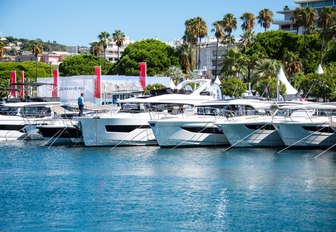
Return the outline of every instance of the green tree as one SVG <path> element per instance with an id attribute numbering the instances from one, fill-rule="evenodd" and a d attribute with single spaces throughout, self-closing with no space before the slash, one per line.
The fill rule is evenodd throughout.
<path id="1" fill-rule="evenodd" d="M 100 56 L 100 55 L 102 51 L 101 47 L 99 42 L 93 42 L 91 43 L 90 44 L 90 54 L 97 57 Z"/>
<path id="2" fill-rule="evenodd" d="M 167 71 L 169 67 L 174 66 L 179 66 L 179 61 L 178 57 L 174 48 L 160 41 L 153 39 L 146 39 L 148 40 L 139 41 L 129 45 L 127 47 L 124 51 L 123 55 L 120 60 L 114 66 L 112 70 L 112 74 L 129 75 L 139 75 L 139 62 L 146 62 L 147 66 L 147 74 L 150 76 L 161 75 Z"/>
<path id="3" fill-rule="evenodd" d="M 247 88 L 245 83 L 241 80 L 239 78 L 233 77 L 229 77 L 227 78 L 223 78 L 221 81 L 221 88 L 222 94 L 223 96 L 236 97 L 241 97 L 242 94 L 246 92 Z"/>
<path id="4" fill-rule="evenodd" d="M 224 35 L 222 24 L 224 23 L 221 21 L 217 21 L 213 23 L 214 29 L 212 29 L 212 32 L 215 32 L 216 42 L 216 51 L 215 68 L 215 78 L 218 74 L 217 70 L 218 64 L 218 54 L 219 42 L 223 39 L 225 34 Z"/>
<path id="5" fill-rule="evenodd" d="M 245 12 L 240 18 L 243 22 L 241 26 L 242 30 L 247 31 L 252 31 L 254 27 L 256 18 L 254 14 L 249 12 Z"/>
<path id="6" fill-rule="evenodd" d="M 191 45 L 188 43 L 184 43 L 176 47 L 176 51 L 179 58 L 179 62 L 181 66 L 184 73 L 187 73 L 190 69 L 191 71 L 190 55 Z"/>
<path id="7" fill-rule="evenodd" d="M 298 54 L 294 52 L 286 51 L 285 51 L 283 59 L 283 63 L 285 72 L 287 73 L 289 77 L 293 77 L 294 76 L 298 73 L 302 71 L 302 66 L 303 66 Z"/>
<path id="8" fill-rule="evenodd" d="M 246 81 L 249 82 L 251 81 L 251 76 L 254 70 L 257 66 L 258 65 L 258 61 L 262 59 L 265 59 L 265 55 L 261 52 L 255 52 L 248 54 L 244 54 L 243 57 L 244 62 L 244 66 L 246 66 L 247 70 L 247 76 Z"/>
<path id="9" fill-rule="evenodd" d="M 328 29 L 334 24 L 336 24 L 335 19 L 335 17 L 336 13 L 334 9 L 330 7 L 323 7 L 319 12 L 318 24 L 321 29 L 320 36 L 321 40 L 322 38 L 322 43 L 320 55 L 320 62 L 322 65 L 323 57 L 324 50 L 326 46 L 327 45 L 325 44 L 329 42 L 328 39 L 328 34 L 329 30 Z"/>
<path id="10" fill-rule="evenodd" d="M 124 42 L 126 39 L 126 37 L 124 33 L 120 30 L 116 30 L 113 34 L 112 37 L 116 44 L 118 48 L 118 61 L 120 58 L 120 47 L 123 46 Z"/>
<path id="11" fill-rule="evenodd" d="M 2 88 L 9 88 L 9 86 L 10 74 L 12 70 L 16 70 L 17 76 L 17 82 L 21 82 L 20 74 L 22 70 L 23 71 L 25 72 L 25 82 L 31 82 L 35 81 L 36 75 L 36 62 L 34 61 L 28 61 L 24 62 L 1 62 L 0 65 L 0 81 Z M 46 64 L 42 62 L 38 62 L 38 77 L 41 78 L 46 77 L 50 77 L 50 65 Z M 4 91 L 4 96 L 9 94 L 7 93 L 9 92 Z"/>
<path id="12" fill-rule="evenodd" d="M 229 76 L 234 77 L 245 76 L 247 71 L 245 64 L 245 60 L 243 55 L 241 54 L 237 48 L 231 48 L 233 49 L 228 49 L 227 53 L 223 55 L 224 60 L 223 62 L 222 75 L 229 77 Z"/>
<path id="13" fill-rule="evenodd" d="M 166 75 L 172 79 L 175 85 L 179 83 L 181 77 L 183 77 L 183 73 L 181 69 L 180 68 L 176 66 L 171 66 L 173 67 L 169 67 L 169 69 L 167 71 Z"/>
<path id="14" fill-rule="evenodd" d="M 110 34 L 108 32 L 104 31 L 105 32 L 101 32 L 98 36 L 99 41 L 100 43 L 103 48 L 104 56 L 104 65 L 105 67 L 106 59 L 106 51 L 109 41 Z"/>
<path id="15" fill-rule="evenodd" d="M 102 75 L 106 75 L 109 74 L 109 71 L 112 67 L 112 63 L 107 63 L 105 67 L 104 65 L 105 61 L 104 58 L 98 57 L 100 58 L 87 54 L 82 54 L 80 55 L 72 56 L 65 58 L 63 62 L 61 63 L 59 67 L 60 75 L 63 76 L 89 75 L 94 75 L 94 67 L 97 66 L 101 66 L 102 68 L 101 73 L 102 71 Z"/>
<path id="16" fill-rule="evenodd" d="M 146 95 L 150 94 L 151 90 L 157 90 L 164 89 L 167 87 L 161 84 L 155 83 L 157 84 L 147 85 L 144 92 L 145 96 Z"/>
<path id="17" fill-rule="evenodd" d="M 244 32 L 239 41 L 239 47 L 241 48 L 242 52 L 242 53 L 246 53 L 247 50 L 254 44 L 256 37 L 256 35 L 254 31 L 248 30 Z"/>
<path id="18" fill-rule="evenodd" d="M 35 82 L 37 82 L 38 74 L 38 56 L 40 53 L 41 55 L 43 51 L 43 47 L 41 43 L 39 42 L 34 42 L 32 45 L 31 50 L 34 56 L 35 56 L 36 64 L 36 75 Z"/>
<path id="19" fill-rule="evenodd" d="M 260 11 L 258 17 L 257 15 L 258 22 L 265 30 L 266 31 L 270 26 L 273 21 L 273 12 L 270 10 L 266 8 Z"/>
<path id="20" fill-rule="evenodd" d="M 322 97 L 325 101 L 326 99 L 330 99 L 334 100 L 336 97 L 336 92 L 335 75 L 311 73 L 301 77 L 298 83 L 299 88 L 299 92 L 302 92 L 304 96 L 318 99 Z"/>
<path id="21" fill-rule="evenodd" d="M 201 39 L 207 35 L 208 30 L 206 22 L 200 17 L 196 17 L 194 21 L 194 26 L 197 33 L 198 43 L 198 54 L 197 69 L 201 68 L 200 67 L 200 55 Z"/>
<path id="22" fill-rule="evenodd" d="M 186 43 L 190 45 L 189 56 L 190 54 L 190 63 L 191 69 L 194 69 L 196 67 L 197 55 L 197 32 L 194 26 L 194 23 L 195 19 L 189 19 L 185 21 L 185 32 L 183 38 L 184 43 Z M 193 56 L 195 52 L 195 58 L 194 60 Z"/>
<path id="23" fill-rule="evenodd" d="M 257 65 L 254 73 L 252 76 L 251 80 L 253 88 L 257 90 L 258 91 L 260 95 L 262 95 L 265 89 L 265 84 L 269 86 L 270 88 L 270 97 L 276 97 L 276 92 L 277 80 L 276 78 L 280 68 L 280 62 L 275 60 L 268 59 L 258 60 Z M 284 94 L 285 90 L 283 92 L 283 86 L 282 88 L 282 92 L 280 88 L 280 91 Z"/>
<path id="24" fill-rule="evenodd" d="M 8 78 L 9 79 L 5 79 L 1 80 L 0 85 L 0 97 L 5 97 L 9 95 L 10 93 L 10 89 L 9 91 L 10 85 L 10 79 Z"/>
<path id="25" fill-rule="evenodd" d="M 227 33 L 227 37 L 226 42 L 227 40 L 228 44 L 232 44 L 234 42 L 234 38 L 231 35 L 233 31 L 237 29 L 237 21 L 236 17 L 232 14 L 230 13 L 226 13 L 228 14 L 225 14 L 222 21 L 223 25 L 223 31 Z"/>
<path id="26" fill-rule="evenodd" d="M 297 30 L 297 34 L 299 34 L 299 29 L 302 25 L 303 27 L 303 21 L 302 14 L 303 8 L 299 7 L 297 7 L 293 12 L 293 16 L 291 18 L 292 21 Z"/>
<path id="27" fill-rule="evenodd" d="M 303 33 L 304 37 L 304 53 L 306 49 L 306 35 L 308 30 L 311 29 L 314 23 L 314 21 L 317 15 L 315 9 L 309 6 L 310 7 L 300 8 L 296 8 L 293 14 L 292 20 L 296 23 L 294 24 L 299 28 L 301 25 L 304 29 Z"/>

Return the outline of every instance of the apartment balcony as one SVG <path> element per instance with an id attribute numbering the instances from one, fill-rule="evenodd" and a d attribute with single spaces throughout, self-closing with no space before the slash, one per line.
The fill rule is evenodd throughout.
<path id="1" fill-rule="evenodd" d="M 273 24 L 280 25 L 291 25 L 295 23 L 291 20 L 275 20 L 274 19 Z"/>

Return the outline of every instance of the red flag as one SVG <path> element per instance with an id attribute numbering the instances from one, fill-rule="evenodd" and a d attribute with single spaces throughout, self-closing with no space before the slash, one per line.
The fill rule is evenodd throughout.
<path id="1" fill-rule="evenodd" d="M 24 78 L 25 80 L 24 75 L 24 71 L 21 71 L 21 81 L 22 85 L 21 83 L 20 94 L 20 96 L 23 100 L 24 96 L 24 82 L 25 82 Z"/>
<path id="2" fill-rule="evenodd" d="M 58 69 L 54 69 L 53 72 L 53 85 L 54 83 L 52 90 L 52 97 L 58 97 L 58 80 L 59 76 Z"/>
<path id="3" fill-rule="evenodd" d="M 94 94 L 94 98 L 101 98 L 101 79 L 100 81 L 101 77 L 101 67 L 99 66 L 95 66 L 95 76 L 94 80 L 95 78 Z"/>
<path id="4" fill-rule="evenodd" d="M 140 84 L 143 90 L 145 90 L 146 86 L 146 64 L 145 62 L 141 62 L 140 65 L 140 73 L 139 78 Z"/>
<path id="5" fill-rule="evenodd" d="M 16 90 L 16 84 L 15 86 L 16 82 L 16 71 L 14 70 L 15 71 L 11 71 L 10 84 L 11 84 L 10 86 L 11 92 L 10 92 L 12 96 L 16 97 L 16 92 L 15 88 Z"/>

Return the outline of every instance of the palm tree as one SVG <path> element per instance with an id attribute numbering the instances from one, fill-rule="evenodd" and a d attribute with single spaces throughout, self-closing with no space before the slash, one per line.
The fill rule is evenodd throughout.
<path id="1" fill-rule="evenodd" d="M 283 60 L 284 68 L 289 77 L 293 77 L 296 74 L 302 71 L 302 67 L 303 67 L 302 63 L 298 54 L 294 53 L 295 52 L 286 51 L 284 55 Z"/>
<path id="2" fill-rule="evenodd" d="M 243 56 L 236 47 L 231 49 L 228 49 L 226 54 L 223 55 L 224 60 L 222 64 L 223 64 L 222 73 L 228 77 L 238 77 L 241 75 L 245 75 L 247 71 L 245 64 L 245 61 Z"/>
<path id="3" fill-rule="evenodd" d="M 40 53 L 41 55 L 43 51 L 43 47 L 42 43 L 38 42 L 37 43 L 36 41 L 32 43 L 31 50 L 34 56 L 35 56 L 36 64 L 36 77 L 35 81 L 37 84 L 38 70 L 38 56 Z"/>
<path id="4" fill-rule="evenodd" d="M 299 33 L 299 29 L 302 25 L 303 27 L 302 14 L 303 8 L 299 7 L 294 10 L 293 15 L 291 18 L 291 19 L 294 23 L 294 27 L 295 26 L 297 30 L 297 34 Z"/>
<path id="5" fill-rule="evenodd" d="M 198 43 L 198 56 L 197 69 L 199 69 L 200 63 L 200 55 L 201 39 L 207 35 L 208 29 L 205 21 L 200 17 L 196 17 L 194 21 L 194 26 L 197 33 Z"/>
<path id="6" fill-rule="evenodd" d="M 97 57 L 100 56 L 100 55 L 102 51 L 101 47 L 99 42 L 94 42 L 90 43 L 91 47 L 90 48 L 90 52 L 92 55 Z"/>
<path id="7" fill-rule="evenodd" d="M 306 7 L 305 9 L 304 7 L 301 15 L 304 28 L 304 52 L 306 52 L 306 38 L 307 30 L 309 30 L 314 25 L 314 21 L 317 15 L 316 10 L 311 7 Z"/>
<path id="8" fill-rule="evenodd" d="M 5 52 L 5 45 L 1 40 L 0 42 L 0 60 L 2 60 Z"/>
<path id="9" fill-rule="evenodd" d="M 126 37 L 124 33 L 120 30 L 116 30 L 113 34 L 112 37 L 114 41 L 115 41 L 118 48 L 118 61 L 120 58 L 120 48 L 123 44 L 126 39 Z"/>
<path id="10" fill-rule="evenodd" d="M 102 32 L 98 35 L 99 41 L 100 43 L 103 48 L 104 56 L 104 65 L 105 67 L 106 55 L 106 50 L 108 45 L 110 34 L 107 32 Z"/>
<path id="11" fill-rule="evenodd" d="M 228 33 L 229 42 L 234 41 L 234 38 L 231 37 L 232 32 L 237 29 L 237 20 L 235 16 L 234 18 L 234 15 L 230 13 L 226 14 L 225 14 L 222 21 L 223 25 L 223 28 L 224 32 Z"/>
<path id="12" fill-rule="evenodd" d="M 247 31 L 252 31 L 254 27 L 256 18 L 254 14 L 249 12 L 245 12 L 240 18 L 243 22 L 241 26 L 242 30 Z"/>
<path id="13" fill-rule="evenodd" d="M 215 78 L 217 75 L 217 71 L 218 57 L 218 53 L 219 41 L 223 39 L 225 35 L 223 31 L 222 23 L 224 23 L 221 21 L 217 21 L 213 23 L 214 29 L 212 29 L 212 32 L 215 32 L 216 42 L 216 52 L 215 69 Z"/>
<path id="14" fill-rule="evenodd" d="M 183 37 L 183 41 L 186 43 L 190 44 L 190 61 L 191 69 L 194 69 L 195 66 L 193 60 L 194 47 L 198 46 L 197 45 L 197 33 L 195 29 L 194 24 L 195 19 L 189 19 L 185 21 L 185 33 Z M 195 49 L 195 54 L 196 52 L 195 58 L 196 56 L 195 62 L 197 59 L 197 49 Z"/>
<path id="15" fill-rule="evenodd" d="M 260 60 L 265 58 L 265 55 L 262 53 L 258 51 L 257 52 L 247 55 L 249 54 L 243 54 L 243 57 L 245 62 L 244 66 L 245 65 L 247 69 L 247 76 L 246 81 L 249 82 L 251 81 L 251 75 L 256 67 L 258 63 L 256 63 Z"/>
<path id="16" fill-rule="evenodd" d="M 178 46 L 177 46 L 176 50 L 179 57 L 179 61 L 183 71 L 185 72 L 183 73 L 187 73 L 187 71 L 191 69 L 191 65 L 189 57 L 190 57 L 190 51 L 191 47 L 189 43 L 184 43 Z"/>
<path id="17" fill-rule="evenodd" d="M 245 53 L 251 46 L 254 42 L 256 38 L 256 33 L 254 31 L 248 30 L 246 31 L 245 31 L 243 35 L 242 35 L 240 40 L 240 44 L 239 44 L 242 50 L 242 53 Z"/>
<path id="18" fill-rule="evenodd" d="M 252 85 L 262 85 L 261 81 L 262 82 L 270 82 L 271 80 L 272 79 L 276 77 L 280 67 L 280 63 L 276 60 L 268 59 L 261 59 L 257 61 L 257 65 L 254 73 L 253 74 L 252 81 Z"/>
<path id="19" fill-rule="evenodd" d="M 266 31 L 270 26 L 273 21 L 273 12 L 266 8 L 262 10 L 259 13 L 258 18 L 257 16 L 258 22 L 265 30 Z"/>
<path id="20" fill-rule="evenodd" d="M 321 28 L 321 32 L 320 35 L 322 38 L 322 43 L 320 55 L 320 62 L 322 65 L 323 55 L 323 51 L 325 46 L 328 30 L 328 28 L 332 26 L 334 22 L 335 14 L 336 16 L 335 10 L 332 9 L 334 8 L 328 7 L 323 7 L 319 12 L 318 26 Z"/>

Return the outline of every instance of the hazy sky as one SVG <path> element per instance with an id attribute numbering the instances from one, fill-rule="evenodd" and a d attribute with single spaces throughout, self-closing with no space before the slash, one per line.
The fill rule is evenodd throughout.
<path id="1" fill-rule="evenodd" d="M 157 38 L 163 41 L 170 41 L 181 38 L 184 33 L 184 22 L 188 19 L 196 17 L 202 17 L 207 23 L 209 30 L 209 35 L 214 35 L 211 31 L 213 22 L 222 19 L 226 13 L 232 13 L 236 16 L 239 28 L 234 34 L 236 37 L 242 34 L 240 27 L 242 21 L 238 18 L 245 12 L 251 12 L 257 15 L 260 10 L 266 8 L 270 9 L 275 14 L 274 19 L 283 19 L 282 15 L 276 13 L 276 11 L 282 10 L 285 5 L 294 8 L 298 6 L 293 0 L 180 0 L 57 0 L 0 0 L 0 9 L 1 13 L 0 28 L 0 35 L 5 36 L 12 36 L 18 38 L 34 39 L 39 38 L 45 41 L 55 41 L 62 44 L 69 45 L 78 45 L 89 46 L 89 43 L 97 39 L 98 34 L 103 31 L 107 31 L 111 34 L 118 29 L 122 31 L 133 40 L 138 40 L 152 38 Z M 259 32 L 264 30 L 257 23 L 254 31 Z M 270 29 L 278 29 L 277 25 L 273 25 Z"/>

